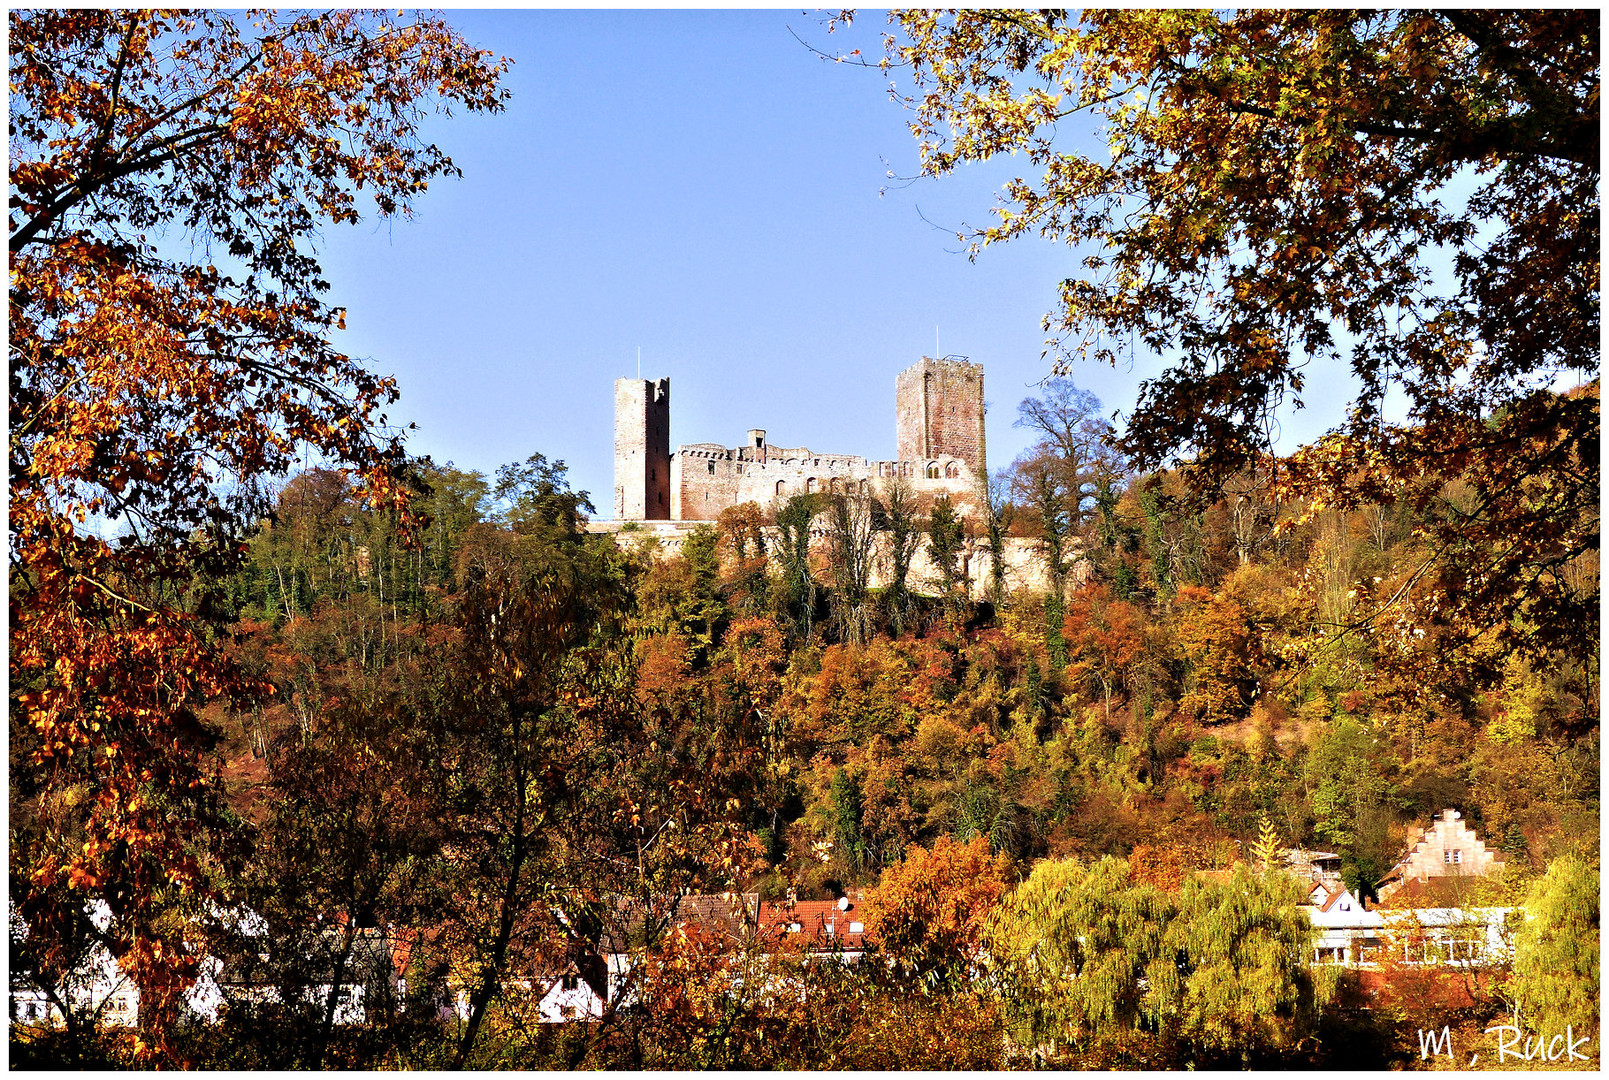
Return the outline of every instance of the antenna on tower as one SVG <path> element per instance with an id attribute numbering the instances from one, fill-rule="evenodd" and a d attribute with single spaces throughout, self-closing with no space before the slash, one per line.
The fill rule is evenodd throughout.
<path id="1" fill-rule="evenodd" d="M 939 344 L 939 327 L 935 326 L 935 350 L 934 359 L 939 359 L 941 355 Z"/>

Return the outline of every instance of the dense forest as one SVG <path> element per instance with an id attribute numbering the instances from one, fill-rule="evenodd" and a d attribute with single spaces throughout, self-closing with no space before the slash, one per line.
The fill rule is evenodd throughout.
<path id="1" fill-rule="evenodd" d="M 342 912 L 354 926 L 430 927 L 436 976 L 477 990 L 471 1021 L 432 1025 L 407 1012 L 359 1047 L 326 1026 L 289 1040 L 274 1019 L 247 1009 L 193 1052 L 214 1065 L 382 1064 L 917 1065 L 954 1053 L 977 1066 L 1005 1063 L 1003 1033 L 1026 1020 L 953 975 L 984 931 L 1010 938 L 1004 901 L 1051 871 L 1087 867 L 1174 904 L 1205 904 L 1197 872 L 1258 866 L 1258 842 L 1338 852 L 1348 887 L 1365 897 L 1402 853 L 1408 829 L 1453 806 L 1508 860 L 1486 900 L 1517 905 L 1550 864 L 1572 857 L 1597 866 L 1599 677 L 1595 655 L 1504 649 L 1492 629 L 1447 621 L 1425 574 L 1422 524 L 1398 506 L 1343 512 L 1273 503 L 1249 477 L 1241 492 L 1198 507 L 1174 472 L 1133 476 L 1099 446 L 1098 404 L 1059 380 L 1021 409 L 1029 427 L 1055 414 L 1088 437 L 1068 456 L 1047 437 L 997 477 L 989 521 L 957 520 L 951 508 L 892 497 L 801 496 L 771 509 L 746 504 L 695 530 L 674 557 L 649 538 L 583 532 L 589 501 L 540 453 L 488 476 L 418 461 L 416 527 L 365 505 L 336 471 L 310 470 L 286 484 L 241 569 L 198 593 L 232 612 L 223 645 L 263 690 L 254 707 L 210 712 L 225 823 L 190 849 L 219 894 L 247 903 L 294 952 L 320 917 Z M 607 920 L 585 913 L 618 896 L 655 911 L 681 892 L 755 891 L 764 899 L 831 899 L 868 888 L 869 924 L 889 956 L 922 969 L 878 987 L 837 972 L 812 989 L 809 1017 L 789 1019 L 762 1002 L 727 1001 L 726 1012 L 626 1010 L 586 1038 L 511 1033 L 507 979 L 590 924 L 594 948 Z M 1237 1064 L 1240 1060 L 1377 1063 L 1409 1057 L 1406 1026 L 1389 1011 L 1364 1012 L 1304 969 L 1269 978 L 1300 1000 L 1275 1034 L 1229 1017 L 1231 1036 L 1077 1040 L 1066 1063 Z M 1058 552 L 1065 599 L 1014 588 L 974 602 L 957 554 L 992 528 Z M 897 530 L 908 554 L 924 547 L 939 574 L 846 594 L 854 540 L 886 555 Z M 965 1051 L 873 1032 L 864 1016 L 887 1008 L 937 1032 L 966 1013 Z M 901 896 L 924 889 L 965 912 L 952 940 Z M 1595 588 L 1596 561 L 1584 556 L 1568 569 L 1577 588 Z M 1367 1020 L 1370 1032 L 1301 1043 L 1316 1031 Z M 17 847 L 60 842 L 12 823 Z M 1267 878 L 1270 912 L 1295 901 Z M 1515 994 L 1504 985 L 1482 1002 L 1489 1013 Z M 776 1034 L 794 1020 L 812 1028 L 809 1038 Z M 675 951 L 674 934 L 643 946 Z"/>

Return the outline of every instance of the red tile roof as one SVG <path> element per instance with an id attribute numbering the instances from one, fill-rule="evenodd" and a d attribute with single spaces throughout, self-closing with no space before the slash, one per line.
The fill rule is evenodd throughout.
<path id="1" fill-rule="evenodd" d="M 846 909 L 837 901 L 764 902 L 759 905 L 759 928 L 763 936 L 803 933 L 806 946 L 815 951 L 827 950 L 860 951 L 865 948 L 865 929 L 851 929 L 863 926 L 863 913 L 857 897 L 851 897 Z"/>

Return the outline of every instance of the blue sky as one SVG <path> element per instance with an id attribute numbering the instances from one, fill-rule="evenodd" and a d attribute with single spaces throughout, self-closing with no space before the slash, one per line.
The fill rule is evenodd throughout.
<path id="1" fill-rule="evenodd" d="M 643 377 L 671 377 L 672 442 L 739 443 L 748 427 L 766 428 L 773 443 L 892 458 L 895 373 L 936 349 L 966 355 L 985 367 L 989 467 L 1005 466 L 1030 440 L 1013 422 L 1017 404 L 1047 372 L 1040 318 L 1054 303 L 1056 283 L 1076 265 L 1071 250 L 1032 238 L 988 250 L 972 263 L 960 250 L 956 227 L 987 222 L 996 191 L 1025 161 L 994 161 L 936 181 L 889 182 L 916 172 L 916 145 L 882 72 L 822 62 L 789 32 L 824 48 L 880 55 L 881 16 L 869 15 L 829 39 L 820 15 L 796 11 L 503 11 L 449 11 L 469 41 L 515 60 L 503 114 L 431 119 L 424 134 L 451 154 L 465 176 L 437 181 L 418 203 L 416 219 L 329 230 L 323 255 L 334 301 L 348 307 L 347 330 L 336 344 L 401 382 L 392 421 L 417 423 L 412 452 L 487 472 L 537 451 L 568 462 L 573 484 L 592 492 L 602 514 L 612 485 L 612 381 L 636 373 L 640 346 Z M 1073 374 L 1111 410 L 1131 407 L 1140 373 L 1090 366 Z"/>

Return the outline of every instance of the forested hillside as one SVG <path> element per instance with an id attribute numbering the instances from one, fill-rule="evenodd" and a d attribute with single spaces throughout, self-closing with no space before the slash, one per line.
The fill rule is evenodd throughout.
<path id="1" fill-rule="evenodd" d="M 1108 454 L 1095 469 L 1045 443 L 999 477 L 999 492 L 1030 491 L 1033 468 L 1061 501 L 1056 507 L 996 499 L 994 524 L 1049 546 L 1042 519 L 1049 512 L 1066 565 L 1066 601 L 1007 587 L 997 604 L 968 602 L 965 581 L 901 581 L 846 601 L 842 521 L 858 514 L 888 530 L 887 496 L 859 509 L 817 495 L 772 508 L 738 507 L 666 559 L 649 540 L 582 533 L 588 503 L 540 453 L 489 477 L 419 461 L 411 473 L 427 523 L 408 547 L 393 516 L 364 507 L 338 473 L 312 470 L 290 481 L 225 591 L 236 610 L 226 648 L 268 690 L 255 707 L 209 713 L 221 735 L 214 757 L 244 848 L 201 851 L 217 888 L 287 929 L 341 911 L 360 926 L 431 927 L 440 970 L 476 992 L 472 1022 L 445 1039 L 412 1031 L 414 1061 L 550 1060 L 552 1038 L 510 1042 L 503 979 L 564 940 L 605 897 L 629 897 L 647 911 L 679 892 L 757 891 L 764 900 L 831 899 L 867 887 L 896 913 L 871 922 L 888 952 L 954 965 L 969 947 L 898 932 L 901 889 L 963 891 L 975 872 L 901 885 L 930 855 L 981 845 L 997 887 L 970 920 L 974 948 L 986 913 L 1021 880 L 1115 856 L 1125 885 L 1172 897 L 1202 872 L 1259 866 L 1258 842 L 1337 852 L 1348 887 L 1365 897 L 1402 853 L 1408 831 L 1453 806 L 1508 860 L 1503 877 L 1483 884 L 1490 902 L 1518 903 L 1541 870 L 1569 855 L 1597 865 L 1599 680 L 1596 656 L 1503 648 L 1495 628 L 1452 621 L 1431 602 L 1423 523 L 1396 505 L 1347 512 L 1270 502 L 1249 478 L 1242 493 L 1194 508 L 1175 473 L 1131 476 Z M 989 522 L 962 522 L 969 536 L 950 538 L 946 507 L 916 507 L 894 495 L 918 545 L 988 544 Z M 921 1062 L 925 1043 L 902 1060 L 875 1040 L 856 1049 L 776 1045 L 777 1063 Z M 1104 1048 L 1114 1062 L 1234 1061 L 1200 1040 Z M 296 1045 L 238 1063 L 329 1060 L 329 1032 Z M 641 1040 L 643 1023 L 700 1026 L 696 1008 L 678 1017 L 624 1015 L 613 1025 Z M 640 1052 L 643 1064 L 752 1060 L 708 1058 L 670 1043 Z M 619 1061 L 620 1046 L 604 1035 L 564 1046 L 585 1061 Z M 1289 1061 L 1304 1023 L 1293 1018 L 1261 1051 Z M 1059 383 L 1021 409 L 1029 419 L 1078 396 Z M 1595 555 L 1564 568 L 1572 588 L 1596 589 Z M 994 1062 L 1001 1028 L 986 1027 L 966 1053 Z M 924 979 L 856 993 L 891 1003 Z M 1371 1054 L 1406 1053 L 1379 1022 Z M 785 526 L 815 518 L 814 546 L 787 547 L 808 533 Z M 747 1020 L 764 1030 L 780 1021 L 752 1003 Z M 954 1008 L 959 983 L 920 1008 Z M 1234 1052 L 1264 1045 L 1244 1030 Z M 1353 1015 L 1332 1001 L 1325 1023 Z"/>

